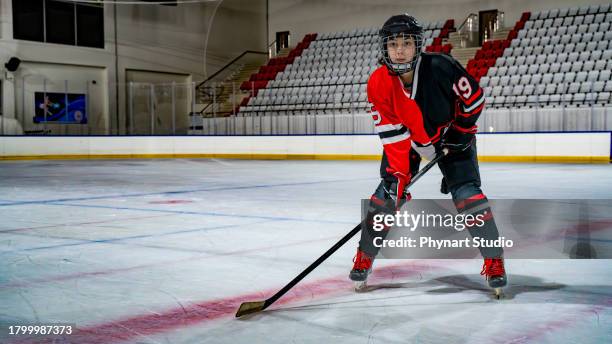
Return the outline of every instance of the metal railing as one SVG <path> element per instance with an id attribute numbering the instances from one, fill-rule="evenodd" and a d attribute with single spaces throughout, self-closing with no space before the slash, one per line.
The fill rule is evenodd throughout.
<path id="1" fill-rule="evenodd" d="M 200 109 L 196 111 L 199 115 L 207 117 L 215 117 L 219 115 L 225 116 L 232 112 L 223 110 L 219 105 L 229 99 L 237 105 L 241 100 L 238 90 L 239 85 L 232 82 L 245 68 L 252 66 L 260 66 L 266 63 L 269 57 L 269 52 L 264 52 L 247 50 L 237 56 L 195 87 L 195 91 L 196 103 L 201 105 Z"/>
<path id="2" fill-rule="evenodd" d="M 346 112 L 330 113 L 303 112 L 299 113 L 284 112 L 266 113 L 262 113 L 243 116 L 236 116 L 221 118 L 201 118 L 194 121 L 191 133 L 195 135 L 230 135 L 234 136 L 249 135 L 303 135 L 336 134 L 340 135 L 353 134 L 374 134 L 374 129 L 371 114 L 364 112 L 358 112 L 350 113 Z"/>
<path id="3" fill-rule="evenodd" d="M 229 70 L 231 71 L 231 66 L 236 66 L 237 62 L 243 59 L 247 56 L 254 55 L 268 55 L 268 52 L 254 51 L 248 50 L 243 52 L 239 55 L 226 64 L 206 79 L 197 85 L 198 88 L 203 86 L 207 83 L 217 78 L 225 72 Z"/>
<path id="4" fill-rule="evenodd" d="M 190 123 L 190 114 L 195 111 L 195 82 L 189 83 L 157 83 L 129 82 L 127 86 L 127 98 L 126 133 L 133 135 L 185 135 L 189 133 Z"/>
<path id="5" fill-rule="evenodd" d="M 478 40 L 479 28 L 478 15 L 474 13 L 470 13 L 462 23 L 457 30 L 457 34 L 459 35 L 461 42 L 460 44 L 461 48 L 475 47 L 478 46 Z"/>
<path id="6" fill-rule="evenodd" d="M 461 24 L 457 30 L 457 32 L 460 38 L 460 47 L 463 48 L 475 47 L 479 46 L 479 15 L 474 13 L 470 13 Z M 490 39 L 494 33 L 504 29 L 504 12 L 498 10 L 496 19 L 490 23 L 489 27 L 485 29 L 484 36 L 485 41 Z"/>
<path id="7" fill-rule="evenodd" d="M 504 29 L 505 28 L 504 23 L 504 12 L 500 11 L 498 11 L 496 16 L 495 21 L 490 22 L 488 28 L 485 29 L 484 36 L 484 41 L 492 39 L 494 33 Z"/>
<path id="8" fill-rule="evenodd" d="M 268 48 L 268 53 L 269 59 L 271 59 L 277 56 L 278 52 L 276 49 L 276 40 L 274 41 L 268 45 L 267 50 Z"/>

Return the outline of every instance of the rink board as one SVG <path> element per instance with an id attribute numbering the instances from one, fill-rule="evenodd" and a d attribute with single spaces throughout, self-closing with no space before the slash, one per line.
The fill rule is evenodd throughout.
<path id="1" fill-rule="evenodd" d="M 287 136 L 262 136 L 62 136 L 52 137 L 10 136 L 0 137 L 0 160 L 48 159 L 144 158 L 216 158 L 257 159 L 378 160 L 383 149 L 379 139 L 376 135 L 293 135 Z M 612 132 L 554 132 L 550 133 L 487 133 L 478 135 L 479 158 L 483 161 L 500 162 L 584 162 L 607 163 L 611 161 Z"/>

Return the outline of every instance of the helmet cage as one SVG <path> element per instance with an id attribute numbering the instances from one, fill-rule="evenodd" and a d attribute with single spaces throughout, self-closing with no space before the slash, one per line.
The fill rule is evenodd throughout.
<path id="1" fill-rule="evenodd" d="M 384 29 L 380 31 L 380 48 L 383 62 L 392 73 L 400 75 L 409 72 L 415 69 L 417 61 L 421 53 L 423 44 L 423 38 L 422 34 L 418 33 L 403 32 L 393 33 Z M 397 39 L 398 38 L 402 38 L 405 40 L 411 38 L 414 40 L 415 52 L 411 61 L 400 63 L 394 63 L 389 56 L 388 45 L 389 40 Z"/>

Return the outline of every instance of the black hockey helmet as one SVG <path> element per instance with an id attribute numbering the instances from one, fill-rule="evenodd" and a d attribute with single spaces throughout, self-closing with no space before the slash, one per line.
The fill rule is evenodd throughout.
<path id="1" fill-rule="evenodd" d="M 391 72 L 399 75 L 410 71 L 415 68 L 418 57 L 420 56 L 423 42 L 423 28 L 414 17 L 407 14 L 402 14 L 400 15 L 394 15 L 387 20 L 379 32 L 380 42 L 380 48 L 382 57 L 382 61 L 388 68 Z M 416 50 L 414 58 L 410 61 L 405 63 L 393 63 L 390 58 L 387 47 L 387 43 L 390 39 L 394 39 L 398 37 L 410 37 L 414 39 L 415 46 Z"/>

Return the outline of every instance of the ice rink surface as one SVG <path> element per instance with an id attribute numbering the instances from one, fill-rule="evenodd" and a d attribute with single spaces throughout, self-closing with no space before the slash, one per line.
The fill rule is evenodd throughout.
<path id="1" fill-rule="evenodd" d="M 360 221 L 360 199 L 367 198 L 378 184 L 378 161 L 262 161 L 177 159 L 169 160 L 18 161 L 0 163 L 0 324 L 67 323 L 77 324 L 77 333 L 56 342 L 66 343 L 470 343 L 609 343 L 612 336 L 612 269 L 611 260 L 507 260 L 509 283 L 504 300 L 494 300 L 480 275 L 482 260 L 378 260 L 370 282 L 371 291 L 355 294 L 348 276 L 357 243 L 356 237 L 268 310 L 246 319 L 233 318 L 240 302 L 263 300 L 277 291 Z M 481 164 L 484 191 L 490 199 L 534 198 L 605 199 L 612 196 L 612 165 L 496 164 Z M 414 198 L 444 198 L 439 192 L 440 172 L 436 167 L 411 190 Z M 52 343 L 53 339 L 2 336 L 1 343 Z"/>

